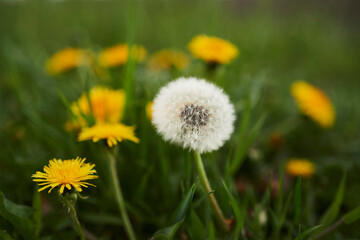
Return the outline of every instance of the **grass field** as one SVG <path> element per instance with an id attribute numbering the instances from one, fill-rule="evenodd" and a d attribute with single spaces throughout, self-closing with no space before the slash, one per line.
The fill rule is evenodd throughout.
<path id="1" fill-rule="evenodd" d="M 356 1 L 305 1 L 301 3 L 263 0 L 252 1 L 62 1 L 29 0 L 25 1 L 0 1 L 0 165 L 0 239 L 79 239 L 79 233 L 68 209 L 74 206 L 86 239 L 108 240 L 113 239 L 210 239 L 360 239 L 359 223 L 360 213 L 360 80 L 360 39 L 358 5 Z M 218 149 L 201 155 L 213 192 L 205 191 L 195 164 L 194 152 L 163 140 L 147 115 L 145 106 L 155 98 L 161 87 L 181 76 L 204 78 L 222 88 L 234 106 L 236 119 L 231 137 Z M 104 86 L 113 89 L 123 89 L 126 99 L 121 120 L 126 126 L 134 126 L 139 143 L 129 140 L 110 148 L 104 142 L 78 141 L 79 128 L 70 130 L 65 126 L 75 118 L 70 106 L 82 96 L 90 97 L 89 91 L 95 86 Z M 95 165 L 97 179 L 88 181 L 97 187 L 83 188 L 81 195 L 89 198 L 81 199 L 74 187 L 59 196 L 57 187 L 49 194 L 47 190 L 39 192 L 32 174 L 43 169 L 51 159 L 72 159 L 78 156 Z M 293 83 L 301 79 L 321 90 L 328 98 L 335 111 L 335 122 L 329 127 L 324 127 L 299 109 L 290 89 Z M 193 38 L 201 34 L 219 37 L 235 44 L 240 54 L 228 64 L 212 65 L 194 57 L 187 47 Z M 84 49 L 91 54 L 90 63 L 56 74 L 49 74 L 45 66 L 53 54 L 68 47 Z M 130 57 L 121 66 L 111 67 L 98 66 L 98 57 L 103 50 L 120 43 L 143 45 L 147 53 L 143 61 L 137 62 L 135 57 Z M 187 60 L 186 68 L 159 70 L 149 68 L 150 56 L 162 49 L 172 49 L 184 52 Z M 287 162 L 295 158 L 306 159 L 315 166 L 315 172 L 301 177 L 288 171 Z M 214 195 L 227 221 L 228 231 L 223 231 L 208 199 Z M 123 197 L 117 198 L 114 182 L 120 182 Z M 316 102 L 310 103 L 317 113 L 322 111 Z M 133 227 L 135 238 L 128 233 Z M 123 213 L 128 215 L 131 228 Z M 72 201 L 75 193 L 76 204 Z"/>

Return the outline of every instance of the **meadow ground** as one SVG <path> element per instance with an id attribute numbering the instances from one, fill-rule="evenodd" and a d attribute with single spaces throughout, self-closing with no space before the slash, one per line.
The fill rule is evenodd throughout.
<path id="1" fill-rule="evenodd" d="M 81 228 L 87 239 L 316 239 L 360 239 L 359 223 L 360 213 L 360 83 L 359 79 L 360 59 L 360 39 L 358 5 L 357 1 L 304 1 L 300 3 L 280 1 L 50 1 L 40 0 L 10 1 L 0 2 L 0 239 L 78 239 L 78 230 L 67 210 L 75 206 Z M 201 173 L 199 182 L 196 154 L 164 140 L 147 115 L 146 107 L 155 97 L 161 87 L 180 76 L 204 78 L 222 88 L 234 105 L 236 118 L 234 131 L 224 145 L 216 150 L 201 155 L 213 192 L 204 191 Z M 55 188 L 50 194 L 46 190 L 39 192 L 33 174 L 47 166 L 50 159 L 72 159 L 78 156 L 95 165 L 97 179 L 86 180 L 97 187 L 82 188 L 83 199 L 78 196 L 75 185 Z M 122 122 L 122 136 L 125 140 L 110 148 L 105 141 L 78 141 L 78 135 L 84 126 L 94 124 L 102 114 L 95 116 L 95 107 L 103 111 L 106 104 L 121 110 L 111 121 Z M 235 45 L 240 53 L 227 64 L 205 61 L 191 54 L 188 45 L 193 38 L 201 34 L 219 37 Z M 142 45 L 146 50 L 111 66 L 99 60 L 102 50 L 121 43 Z M 86 59 L 81 64 L 70 54 L 63 61 L 69 70 L 46 67 L 48 61 L 56 52 L 69 47 L 82 50 Z M 100 96 L 114 100 L 90 107 L 87 100 L 92 98 L 91 89 L 95 86 L 124 90 L 118 95 L 107 92 Z M 161 67 L 152 55 L 162 49 L 180 50 L 184 55 L 168 69 L 161 69 L 169 60 L 169 56 L 160 59 Z M 302 108 L 298 106 L 291 88 L 300 79 L 316 87 L 301 91 L 298 98 L 304 98 Z M 223 232 L 211 205 L 207 198 L 214 196 L 226 219 L 227 232 Z M 90 169 L 77 168 L 72 165 L 65 174 L 58 172 L 58 179 L 87 170 L 85 175 L 93 175 Z M 289 159 L 306 159 L 306 163 L 288 166 Z M 116 194 L 118 181 L 121 186 L 123 197 Z M 81 108 L 87 105 L 88 111 L 80 113 L 73 108 Z M 76 102 L 82 95 L 85 102 Z M 130 236 L 132 227 L 136 236 Z M 135 126 L 135 130 L 124 126 Z"/>

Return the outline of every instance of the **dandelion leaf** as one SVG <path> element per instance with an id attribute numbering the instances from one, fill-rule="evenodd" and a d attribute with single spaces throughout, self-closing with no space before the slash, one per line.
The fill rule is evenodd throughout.
<path id="1" fill-rule="evenodd" d="M 33 214 L 34 212 L 32 208 L 25 206 L 16 204 L 6 199 L 5 198 L 2 192 L 0 192 L 0 215 L 6 220 L 12 224 L 18 233 L 22 235 L 26 240 L 36 240 L 38 239 L 35 226 L 33 222 Z"/>

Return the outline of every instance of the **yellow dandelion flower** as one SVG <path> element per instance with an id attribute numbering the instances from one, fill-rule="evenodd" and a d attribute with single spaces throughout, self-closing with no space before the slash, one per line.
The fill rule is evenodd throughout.
<path id="1" fill-rule="evenodd" d="M 105 49 L 99 54 L 98 61 L 101 66 L 106 67 L 113 67 L 123 65 L 128 61 L 129 55 L 129 48 L 127 44 L 119 44 L 112 47 Z M 134 60 L 138 62 L 142 62 L 145 58 L 147 53 L 145 48 L 143 46 L 139 45 L 132 45 L 131 55 Z"/>
<path id="2" fill-rule="evenodd" d="M 164 49 L 164 50 L 159 51 L 151 56 L 147 64 L 148 68 L 155 70 L 170 70 L 173 68 L 177 68 L 175 69 L 181 70 L 185 69 L 189 63 L 189 61 L 188 56 L 184 53 L 180 51 L 177 51 L 168 49 Z"/>
<path id="3" fill-rule="evenodd" d="M 53 188 L 60 187 L 59 192 L 61 195 L 64 191 L 65 187 L 69 190 L 73 187 L 80 192 L 82 191 L 81 187 L 86 187 L 89 185 L 94 186 L 94 185 L 84 181 L 98 178 L 96 174 L 95 165 L 93 164 L 85 163 L 85 158 L 82 159 L 78 157 L 75 159 L 66 160 L 56 159 L 50 160 L 48 166 L 44 166 L 43 170 L 44 172 L 37 171 L 36 173 L 32 175 L 33 181 L 37 182 L 42 187 L 38 190 L 39 192 L 46 189 L 46 188 L 50 188 L 48 192 L 50 193 Z"/>
<path id="4" fill-rule="evenodd" d="M 63 127 L 65 131 L 70 132 L 76 129 L 78 129 L 78 124 L 77 126 L 76 122 L 70 121 L 66 121 Z"/>
<path id="5" fill-rule="evenodd" d="M 48 73 L 52 75 L 59 74 L 59 73 L 67 71 L 80 66 L 87 65 L 91 62 L 92 58 L 92 57 L 89 51 L 75 48 L 66 48 L 57 52 L 53 55 L 51 57 L 47 62 L 46 65 L 46 69 Z"/>
<path id="6" fill-rule="evenodd" d="M 330 127 L 334 124 L 335 118 L 335 111 L 333 106 L 331 102 L 325 93 L 319 89 L 311 85 L 304 81 L 297 81 L 292 84 L 291 88 L 291 92 L 299 108 L 303 114 L 308 116 L 311 118 L 323 127 Z"/>
<path id="7" fill-rule="evenodd" d="M 146 115 L 150 121 L 152 120 L 153 108 L 152 110 L 153 102 L 148 102 L 146 106 Z"/>
<path id="8" fill-rule="evenodd" d="M 84 127 L 88 126 L 85 117 L 93 117 L 97 123 L 107 122 L 110 123 L 116 123 L 121 120 L 125 104 L 125 92 L 122 90 L 115 90 L 109 89 L 105 87 L 97 86 L 90 90 L 89 94 L 84 93 L 79 99 L 78 101 L 72 103 L 71 110 L 75 118 L 74 126 L 80 124 L 81 127 Z"/>
<path id="9" fill-rule="evenodd" d="M 234 58 L 238 56 L 239 52 L 236 46 L 231 43 L 227 41 L 217 37 L 213 37 L 205 35 L 198 35 L 193 38 L 189 44 L 188 47 L 190 51 L 195 57 L 203 60 L 208 63 L 212 63 L 227 64 L 231 62 Z"/>
<path id="10" fill-rule="evenodd" d="M 287 162 L 286 167 L 286 171 L 289 175 L 293 176 L 297 176 L 295 177 L 302 175 L 302 177 L 306 177 L 304 178 L 311 177 L 315 172 L 315 167 L 313 163 L 306 159 L 291 159 Z"/>
<path id="11" fill-rule="evenodd" d="M 123 140 L 129 140 L 139 144 L 139 139 L 135 136 L 134 132 L 135 128 L 134 126 L 127 126 L 120 123 L 111 124 L 104 123 L 100 124 L 97 124 L 89 128 L 83 128 L 79 135 L 78 140 L 79 141 L 92 140 L 94 143 L 102 139 L 106 139 L 109 147 L 117 145 L 117 142 L 121 142 Z"/>

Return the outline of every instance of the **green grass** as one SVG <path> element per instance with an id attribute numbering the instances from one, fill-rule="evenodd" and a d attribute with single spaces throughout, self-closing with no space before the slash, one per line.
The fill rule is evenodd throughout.
<path id="1" fill-rule="evenodd" d="M 71 117 L 66 105 L 79 98 L 81 94 L 94 85 L 103 85 L 126 89 L 129 98 L 124 117 L 125 124 L 136 125 L 136 136 L 140 138 L 140 144 L 125 141 L 118 146 L 118 173 L 129 216 L 138 239 L 171 239 L 254 239 L 305 239 L 318 234 L 340 220 L 340 225 L 326 235 L 324 239 L 360 238 L 355 226 L 359 217 L 360 187 L 360 143 L 359 46 L 360 32 L 355 23 L 356 18 L 345 3 L 328 2 L 326 6 L 314 3 L 282 4 L 278 1 L 127 1 L 52 1 L 31 0 L 22 2 L 0 2 L 0 192 L 0 239 L 77 239 L 70 219 L 55 193 L 37 192 L 31 175 L 42 168 L 52 158 L 86 157 L 87 161 L 95 163 L 99 179 L 92 181 L 97 187 L 87 189 L 82 193 L 90 197 L 85 200 L 79 199 L 77 205 L 79 220 L 86 231 L 100 239 L 126 239 L 126 233 L 109 185 L 106 154 L 101 143 L 76 142 L 76 134 L 64 131 L 64 123 Z M 145 104 L 152 100 L 161 86 L 181 75 L 206 77 L 204 63 L 193 58 L 189 67 L 182 72 L 150 73 L 145 64 L 130 62 L 125 66 L 109 70 L 109 79 L 102 79 L 84 67 L 53 77 L 46 74 L 44 64 L 55 51 L 70 46 L 88 48 L 95 52 L 121 42 L 144 44 L 150 54 L 163 48 L 173 48 L 187 51 L 186 46 L 193 36 L 202 33 L 218 36 L 233 42 L 240 49 L 240 56 L 229 65 L 220 67 L 213 78 L 230 97 L 236 108 L 236 128 L 231 138 L 220 150 L 203 156 L 204 165 L 219 204 L 227 218 L 234 218 L 232 232 L 223 234 L 217 225 L 198 181 L 191 153 L 162 140 L 145 115 Z M 291 83 L 299 79 L 303 79 L 320 88 L 329 96 L 336 110 L 336 123 L 330 130 L 323 130 L 310 120 L 301 116 L 289 91 Z M 316 173 L 311 179 L 303 178 L 297 181 L 284 173 L 284 164 L 290 157 L 305 157 L 316 163 Z M 282 134 L 285 143 L 279 148 L 270 147 L 269 139 L 274 132 Z M 259 218 L 261 214 L 266 216 L 266 222 Z M 280 187 L 277 192 L 274 186 L 278 183 Z M 349 0 L 348 6 L 356 5 Z"/>

